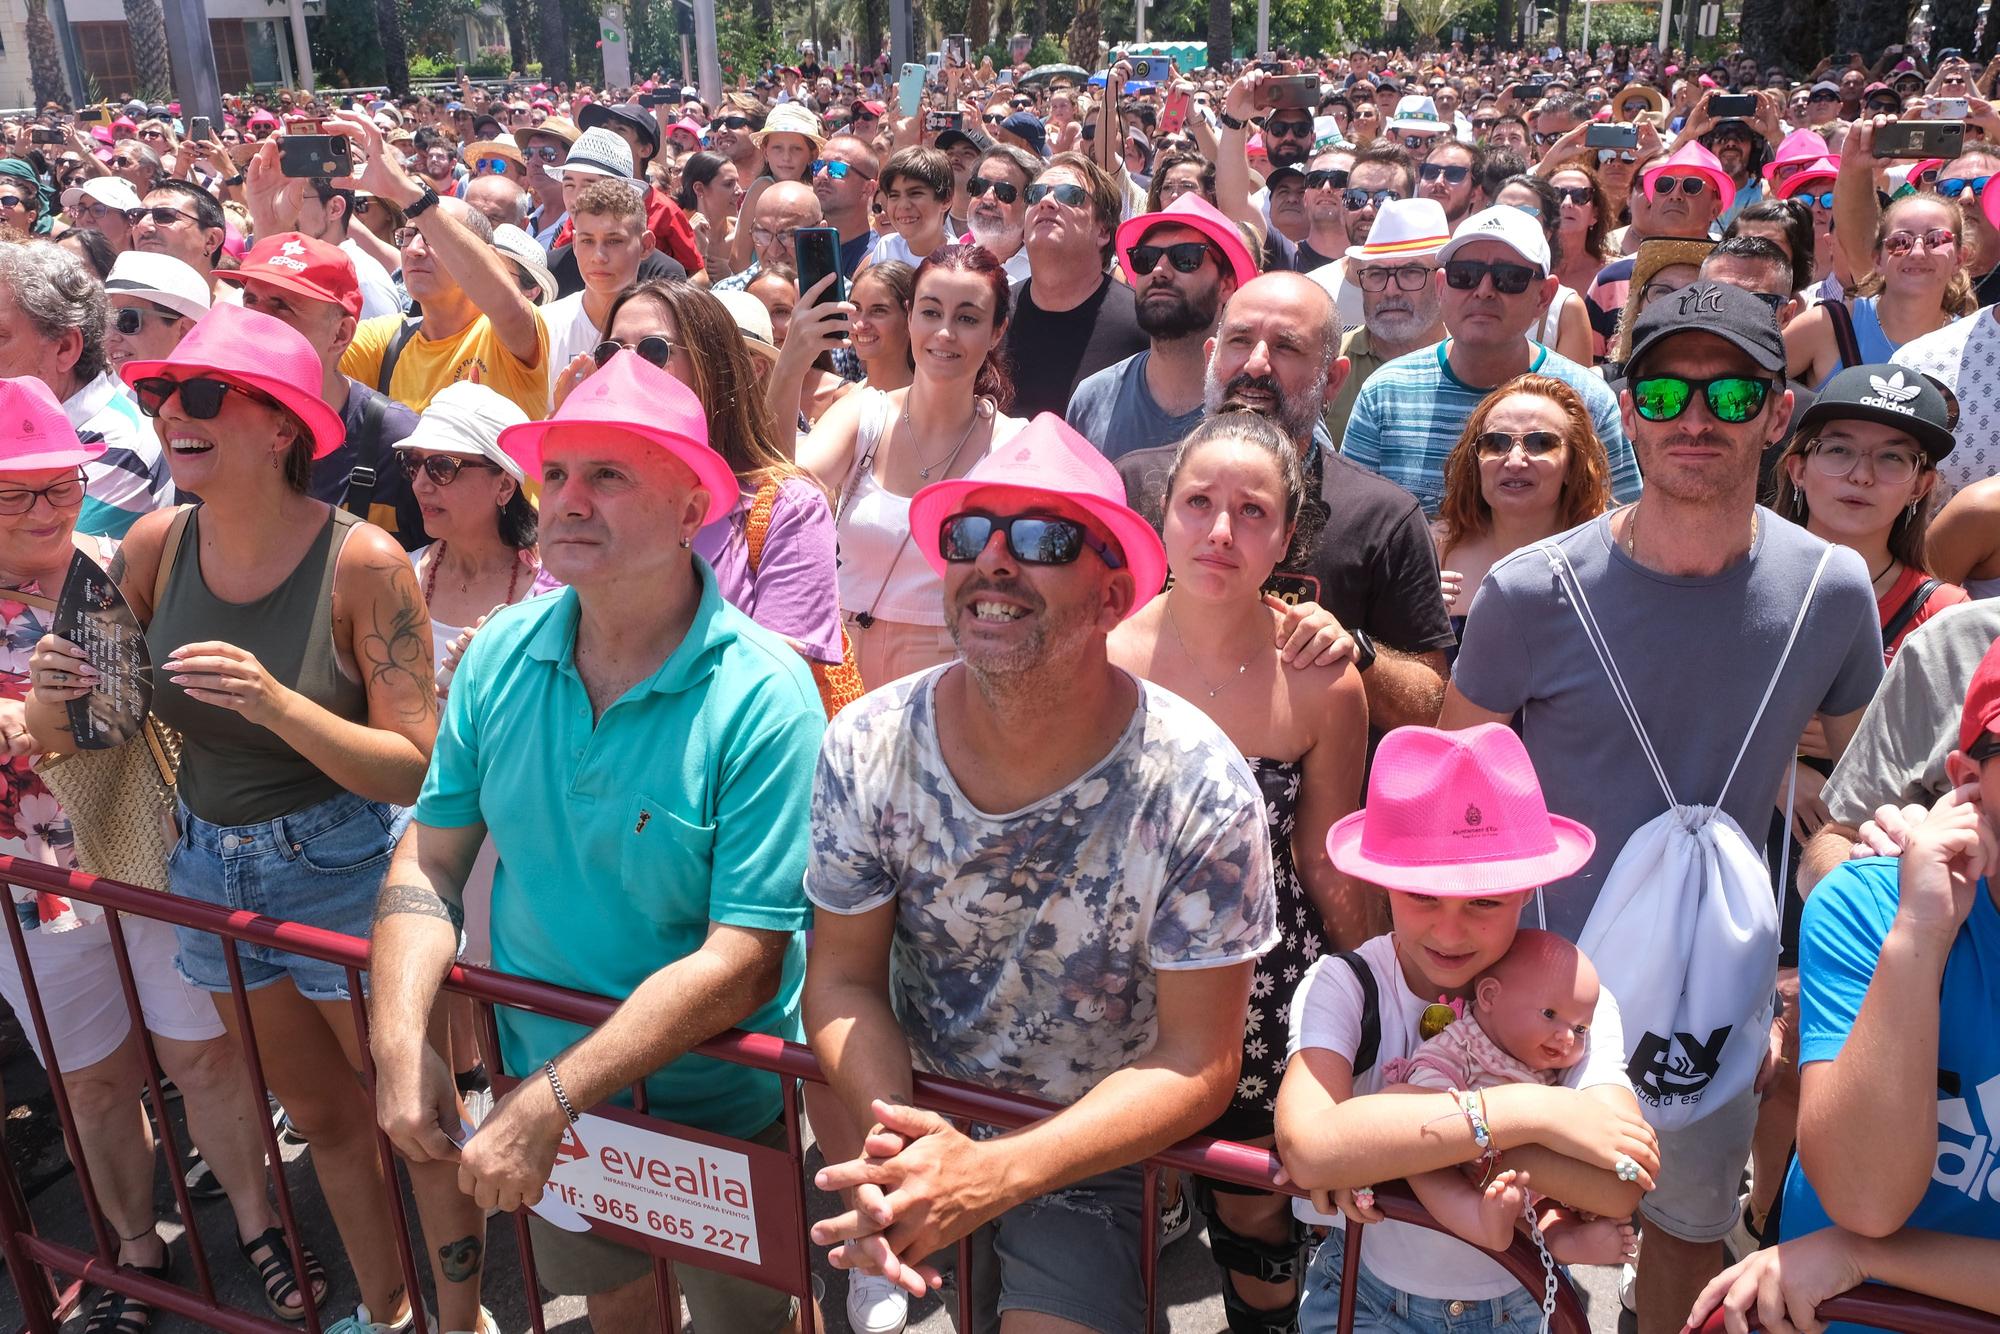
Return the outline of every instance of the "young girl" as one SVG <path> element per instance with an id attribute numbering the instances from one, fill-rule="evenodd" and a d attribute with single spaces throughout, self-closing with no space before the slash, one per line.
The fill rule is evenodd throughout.
<path id="1" fill-rule="evenodd" d="M 1488 724 L 1456 733 L 1409 726 L 1387 734 L 1377 752 L 1364 809 L 1336 823 L 1328 837 L 1329 858 L 1346 875 L 1387 889 L 1392 929 L 1348 955 L 1322 956 L 1301 984 L 1291 1014 L 1289 1058 L 1276 1109 L 1277 1150 L 1293 1181 L 1363 1224 L 1355 1330 L 1420 1334 L 1479 1319 L 1502 1334 L 1539 1328 L 1541 1304 L 1492 1259 L 1454 1237 L 1386 1220 L 1355 1192 L 1371 1182 L 1455 1167 L 1497 1154 L 1496 1168 L 1528 1173 L 1542 1193 L 1580 1210 L 1611 1218 L 1629 1216 L 1658 1168 L 1657 1143 L 1625 1078 L 1622 1034 L 1615 1001 L 1603 994 L 1591 1019 L 1587 1055 L 1554 1087 L 1515 1083 L 1461 1097 L 1386 1083 L 1384 1065 L 1414 1053 L 1424 1040 L 1427 1009 L 1434 1025 L 1513 944 L 1522 911 L 1537 886 L 1570 875 L 1587 861 L 1595 842 L 1587 828 L 1549 813 L 1520 738 L 1504 727 Z M 1339 1218 L 1300 1207 L 1307 1220 L 1335 1225 L 1313 1259 L 1300 1308 L 1301 1331 L 1331 1331 L 1337 1326 L 1346 1232 Z"/>

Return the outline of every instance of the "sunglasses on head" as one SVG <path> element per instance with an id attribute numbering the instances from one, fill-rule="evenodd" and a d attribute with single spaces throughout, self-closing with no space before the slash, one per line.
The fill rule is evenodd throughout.
<path id="1" fill-rule="evenodd" d="M 1434 163 L 1424 163 L 1419 168 L 1419 179 L 1426 183 L 1442 180 L 1449 185 L 1456 186 L 1467 180 L 1470 173 L 1470 167 L 1463 165 L 1454 166 Z"/>
<path id="2" fill-rule="evenodd" d="M 1476 290 L 1484 279 L 1490 276 L 1496 292 L 1503 295 L 1518 295 L 1527 291 L 1530 285 L 1542 274 L 1533 266 L 1503 261 L 1487 261 L 1454 259 L 1442 265 L 1447 285 L 1455 290 L 1468 291 Z"/>
<path id="3" fill-rule="evenodd" d="M 1346 189 L 1350 173 L 1344 169 L 1317 169 L 1304 174 L 1304 185 L 1310 189 Z"/>
<path id="4" fill-rule="evenodd" d="M 966 192 L 970 198 L 979 198 L 990 192 L 1001 204 L 1012 205 L 1020 196 L 1020 189 L 1012 183 L 974 176 L 967 181 Z"/>
<path id="5" fill-rule="evenodd" d="M 1150 275 L 1164 257 L 1175 271 L 1186 275 L 1198 271 L 1211 250 L 1206 242 L 1184 242 L 1170 245 L 1135 245 L 1129 253 L 1130 264 L 1135 273 L 1141 276 Z"/>
<path id="6" fill-rule="evenodd" d="M 226 396 L 233 392 L 267 406 L 277 406 L 275 400 L 260 392 L 219 379 L 204 377 L 177 380 L 163 376 L 141 378 L 132 385 L 139 409 L 148 417 L 158 417 L 169 401 L 179 394 L 182 412 L 190 419 L 205 420 L 214 418 L 219 412 Z"/>
<path id="7" fill-rule="evenodd" d="M 1065 565 L 1075 562 L 1086 548 L 1095 551 L 1108 567 L 1115 569 L 1125 566 L 1121 553 L 1092 535 L 1081 522 L 1053 516 L 1026 514 L 1003 517 L 972 510 L 946 518 L 940 526 L 939 552 L 948 563 L 967 563 L 977 560 L 997 530 L 1005 533 L 1008 553 L 1026 565 Z"/>
<path id="8" fill-rule="evenodd" d="M 1027 203 L 1033 205 L 1052 195 L 1059 204 L 1074 208 L 1084 207 L 1089 197 L 1083 186 L 1064 183 L 1036 183 L 1028 186 L 1026 192 Z"/>
<path id="9" fill-rule="evenodd" d="M 1352 187 L 1345 190 L 1342 197 L 1344 206 L 1348 211 L 1359 211 L 1371 207 L 1380 208 L 1382 204 L 1403 198 L 1398 190 L 1386 189 L 1371 191 L 1356 187 Z"/>
<path id="10" fill-rule="evenodd" d="M 1702 380 L 1663 375 L 1636 379 L 1631 384 L 1636 413 L 1648 422 L 1673 421 L 1682 415 L 1700 390 L 1711 416 L 1727 424 L 1742 424 L 1759 416 L 1773 383 L 1769 378 L 1750 376 L 1726 376 Z"/>
<path id="11" fill-rule="evenodd" d="M 1707 189 L 1707 182 L 1704 177 L 1692 175 L 1681 177 L 1664 175 L 1655 176 L 1651 184 L 1652 194 L 1656 197 L 1662 197 L 1673 194 L 1677 189 L 1690 197 L 1698 196 Z"/>
<path id="12" fill-rule="evenodd" d="M 1518 445 L 1530 457 L 1544 456 L 1562 447 L 1565 439 L 1559 432 L 1539 430 L 1516 434 L 1495 430 L 1484 432 L 1474 439 L 1475 452 L 1484 457 L 1503 458 L 1511 454 Z"/>
<path id="13" fill-rule="evenodd" d="M 593 350 L 593 359 L 600 369 L 621 350 L 630 350 L 654 366 L 664 369 L 672 355 L 675 345 L 662 335 L 648 335 L 633 343 L 626 343 L 610 340 L 603 341 Z"/>
<path id="14" fill-rule="evenodd" d="M 414 480 L 421 471 L 434 485 L 447 486 L 454 482 L 462 469 L 469 467 L 498 472 L 498 466 L 487 460 L 440 454 L 420 457 L 410 450 L 398 451 L 398 465 L 405 479 Z"/>

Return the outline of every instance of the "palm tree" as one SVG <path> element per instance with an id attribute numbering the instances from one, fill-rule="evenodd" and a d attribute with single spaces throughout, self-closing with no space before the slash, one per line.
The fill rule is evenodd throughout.
<path id="1" fill-rule="evenodd" d="M 1099 46 L 1101 31 L 1100 0 L 1078 0 L 1074 19 L 1069 28 L 1067 37 L 1068 55 L 1071 62 L 1087 70 L 1099 68 L 1100 59 Z M 1037 0 L 1037 7 L 1041 6 L 1042 0 Z"/>
<path id="2" fill-rule="evenodd" d="M 407 48 L 399 5 L 402 0 L 375 0 L 377 30 L 384 63 L 384 81 L 393 93 L 399 96 L 409 93 L 409 74 Z"/>
<path id="3" fill-rule="evenodd" d="M 527 64 L 534 58 L 533 31 L 528 18 L 528 0 L 503 0 L 502 9 L 510 52 L 511 67 L 515 72 L 524 71 Z M 635 4 L 632 28 L 634 32 L 643 31 L 646 26 L 642 16 L 644 4 Z"/>
<path id="4" fill-rule="evenodd" d="M 59 41 L 47 11 L 46 0 L 26 0 L 26 29 L 31 81 L 35 103 L 38 107 L 54 102 L 66 108 L 71 105 L 62 65 Z"/>
<path id="5" fill-rule="evenodd" d="M 1884 51 L 1888 46 L 1907 41 L 1911 5 L 1905 0 L 1840 0 L 1836 13 L 1832 44 L 1828 49 L 1840 52 L 1857 51 L 1870 55 Z"/>
<path id="6" fill-rule="evenodd" d="M 1208 64 L 1218 67 L 1233 57 L 1233 7 L 1230 0 L 1209 0 L 1206 41 L 1208 45 Z"/>
<path id="7" fill-rule="evenodd" d="M 133 94 L 150 102 L 159 102 L 169 99 L 172 89 L 172 72 L 168 49 L 164 15 L 159 0 L 124 0 L 123 6 L 128 28 L 128 38 L 138 85 Z"/>
<path id="8" fill-rule="evenodd" d="M 1978 0 L 1932 0 L 1930 49 L 1935 52 L 1956 47 L 1963 51 L 1972 52 L 1979 7 Z M 1994 19 L 1989 17 L 1988 28 L 1993 27 Z"/>
<path id="9" fill-rule="evenodd" d="M 989 0 L 969 0 L 966 11 L 965 30 L 972 64 L 977 65 L 977 52 L 986 46 L 991 37 L 991 18 Z"/>
<path id="10" fill-rule="evenodd" d="M 544 80 L 551 83 L 568 84 L 572 82 L 572 74 L 568 33 L 562 0 L 537 0 L 540 25 L 540 39 L 538 46 L 541 56 L 541 73 Z M 394 3 L 394 0 L 381 0 L 381 4 Z"/>

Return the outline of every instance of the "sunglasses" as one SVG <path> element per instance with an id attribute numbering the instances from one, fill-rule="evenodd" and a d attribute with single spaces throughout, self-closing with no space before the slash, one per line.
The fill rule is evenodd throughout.
<path id="1" fill-rule="evenodd" d="M 1540 270 L 1532 266 L 1502 261 L 1486 261 L 1455 259 L 1443 265 L 1447 285 L 1455 290 L 1470 291 L 1477 289 L 1482 280 L 1490 276 L 1496 292 L 1505 295 L 1518 295 L 1528 290 L 1529 286 L 1541 275 Z"/>
<path id="2" fill-rule="evenodd" d="M 1871 114 L 1899 114 L 1901 110 L 1901 105 L 1899 101 L 1880 99 L 1869 102 L 1865 106 L 1865 110 Z"/>
<path id="3" fill-rule="evenodd" d="M 1056 184 L 1036 183 L 1028 186 L 1026 190 L 1027 203 L 1033 205 L 1052 195 L 1059 204 L 1074 208 L 1083 207 L 1090 197 L 1083 187 L 1072 184 Z"/>
<path id="4" fill-rule="evenodd" d="M 1841 99 L 1837 93 L 1827 92 L 1811 94 L 1806 100 L 1810 103 L 1838 103 Z"/>
<path id="5" fill-rule="evenodd" d="M 1185 242 L 1168 245 L 1136 245 L 1129 252 L 1130 267 L 1140 276 L 1150 275 L 1164 257 L 1175 271 L 1188 275 L 1199 270 L 1211 249 L 1205 242 Z"/>
<path id="6" fill-rule="evenodd" d="M 1590 186 L 1582 187 L 1554 187 L 1560 202 L 1580 206 L 1593 202 L 1594 195 Z"/>
<path id="7" fill-rule="evenodd" d="M 479 158 L 475 164 L 476 171 L 483 174 L 504 174 L 512 164 L 507 160 L 499 157 Z"/>
<path id="8" fill-rule="evenodd" d="M 20 197 L 12 195 L 0 195 L 0 211 L 19 210 L 26 211 L 28 207 L 26 200 Z"/>
<path id="9" fill-rule="evenodd" d="M 1968 759 L 1976 763 L 1982 764 L 2000 754 L 2000 735 L 1989 732 L 1984 735 L 1965 752 Z"/>
<path id="10" fill-rule="evenodd" d="M 664 369 L 673 354 L 674 346 L 670 340 L 660 335 L 643 336 L 637 343 L 625 343 L 609 340 L 599 343 L 593 352 L 593 359 L 599 368 L 604 367 L 612 357 L 622 350 L 631 350 L 644 360 L 656 367 Z"/>
<path id="11" fill-rule="evenodd" d="M 404 477 L 413 481 L 421 471 L 436 486 L 448 486 L 454 482 L 462 469 L 468 466 L 498 472 L 498 466 L 490 461 L 440 454 L 421 457 L 409 451 L 398 451 L 397 463 Z"/>
<path id="12" fill-rule="evenodd" d="M 1475 438 L 1474 447 L 1481 457 L 1506 458 L 1518 445 L 1529 457 L 1542 457 L 1564 446 L 1564 437 L 1558 432 L 1539 430 L 1516 434 L 1495 430 L 1484 432 Z"/>
<path id="13" fill-rule="evenodd" d="M 1006 548 L 1015 559 L 1030 565 L 1065 565 L 1075 562 L 1086 548 L 1095 551 L 1109 568 L 1124 568 L 1123 555 L 1090 534 L 1082 523 L 1059 517 L 1029 514 L 1002 517 L 971 510 L 945 519 L 939 530 L 940 553 L 948 563 L 967 563 L 977 560 L 997 530 L 1006 533 Z"/>
<path id="14" fill-rule="evenodd" d="M 1691 176 L 1679 177 L 1660 174 L 1653 179 L 1651 189 L 1654 197 L 1662 197 L 1673 194 L 1677 189 L 1689 197 L 1699 196 L 1707 187 L 1707 182 L 1702 176 Z"/>
<path id="15" fill-rule="evenodd" d="M 227 394 L 233 392 L 266 406 L 277 407 L 276 402 L 266 394 L 215 378 L 199 377 L 181 380 L 161 376 L 142 378 L 132 383 L 139 409 L 148 417 L 158 417 L 167 404 L 178 393 L 183 413 L 190 419 L 207 420 L 216 417 Z"/>
<path id="16" fill-rule="evenodd" d="M 1360 269 L 1357 276 L 1360 285 L 1366 292 L 1381 292 L 1387 290 L 1392 279 L 1399 289 L 1405 291 L 1418 291 L 1428 285 L 1435 270 L 1422 265 L 1405 265 L 1392 268 L 1380 266 L 1365 267 Z"/>
<path id="17" fill-rule="evenodd" d="M 1985 176 L 1939 181 L 1936 185 L 1937 193 L 1946 198 L 1955 200 L 1968 191 L 1972 192 L 1976 198 L 1982 195 L 1988 183 L 1993 178 L 1990 174 Z"/>
<path id="18" fill-rule="evenodd" d="M 1779 313 L 1790 298 L 1785 295 L 1762 292 L 1752 292 L 1752 296 L 1767 305 L 1775 317 Z"/>
<path id="19" fill-rule="evenodd" d="M 1546 147 L 1551 146 L 1561 138 L 1564 132 L 1535 132 L 1532 137 L 1537 146 Z"/>
<path id="20" fill-rule="evenodd" d="M 86 483 L 80 470 L 77 474 L 44 488 L 34 489 L 9 487 L 0 490 L 0 515 L 17 516 L 29 513 L 37 501 L 45 499 L 54 510 L 69 510 L 78 507 L 83 499 Z"/>
<path id="21" fill-rule="evenodd" d="M 1275 118 L 1267 118 L 1262 127 L 1266 135 L 1272 137 L 1310 137 L 1313 133 L 1313 122 L 1309 120 L 1282 120 Z"/>
<path id="22" fill-rule="evenodd" d="M 810 165 L 809 176 L 824 174 L 832 180 L 845 181 L 853 170 L 850 164 L 841 161 L 817 159 Z"/>
<path id="23" fill-rule="evenodd" d="M 120 307 L 110 312 L 112 317 L 112 327 L 120 334 L 128 337 L 136 335 L 142 331 L 149 319 L 169 323 L 184 317 L 177 312 L 172 312 L 156 307 L 150 312 L 140 307 Z"/>
<path id="24" fill-rule="evenodd" d="M 1635 150 L 1616 150 L 1607 148 L 1598 150 L 1598 160 L 1600 164 L 1606 164 L 1614 160 L 1621 161 L 1627 164 L 1636 163 L 1638 155 Z"/>
<path id="25" fill-rule="evenodd" d="M 1470 167 L 1465 165 L 1451 166 L 1433 163 L 1424 163 L 1419 168 L 1419 179 L 1426 183 L 1442 180 L 1449 185 L 1456 186 L 1466 181 L 1470 173 Z"/>
<path id="26" fill-rule="evenodd" d="M 1697 390 L 1701 391 L 1711 415 L 1725 424 L 1741 424 L 1752 420 L 1760 414 L 1772 387 L 1771 379 L 1751 376 L 1729 376 L 1698 380 L 1675 376 L 1654 376 L 1633 380 L 1632 387 L 1635 410 L 1642 419 L 1651 422 L 1672 421 L 1681 416 L 1693 401 Z"/>
<path id="27" fill-rule="evenodd" d="M 108 165 L 115 169 L 126 168 L 135 165 L 135 160 L 125 155 L 116 155 L 109 159 Z"/>
<path id="28" fill-rule="evenodd" d="M 525 148 L 521 150 L 524 158 L 529 161 L 539 161 L 549 163 L 556 163 L 562 156 L 562 150 L 553 146 L 544 145 Z"/>
<path id="29" fill-rule="evenodd" d="M 158 226 L 168 226 L 183 220 L 193 222 L 198 221 L 195 216 L 182 210 L 166 206 L 147 206 L 122 211 L 127 224 L 134 226 L 148 219 Z"/>
<path id="30" fill-rule="evenodd" d="M 1319 169 L 1305 173 L 1304 185 L 1310 189 L 1346 189 L 1349 178 L 1349 171 L 1342 169 Z"/>
<path id="31" fill-rule="evenodd" d="M 1902 229 L 1890 233 L 1883 238 L 1882 247 L 1887 254 L 1898 257 L 1910 254 L 1920 242 L 1931 253 L 1956 246 L 1956 236 L 1952 230 L 1944 228 L 1933 228 L 1920 232 Z"/>
<path id="32" fill-rule="evenodd" d="M 1832 209 L 1835 195 L 1832 190 L 1821 192 L 1802 192 L 1794 194 L 1788 197 L 1822 209 Z"/>
<path id="33" fill-rule="evenodd" d="M 1001 204 L 1012 205 L 1020 196 L 1020 188 L 1010 182 L 993 180 L 974 176 L 966 184 L 967 195 L 971 198 L 979 198 L 990 192 Z"/>
<path id="34" fill-rule="evenodd" d="M 722 128 L 733 130 L 740 130 L 748 128 L 751 124 L 750 118 L 743 116 L 728 116 L 717 122 Z"/>
<path id="35" fill-rule="evenodd" d="M 1386 189 L 1371 191 L 1355 187 L 1345 190 L 1342 197 L 1344 206 L 1347 211 L 1359 211 L 1372 207 L 1379 208 L 1384 203 L 1402 199 L 1400 192 L 1393 189 Z"/>

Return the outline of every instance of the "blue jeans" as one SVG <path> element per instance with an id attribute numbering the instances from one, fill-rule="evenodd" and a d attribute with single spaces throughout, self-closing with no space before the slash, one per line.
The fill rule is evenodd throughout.
<path id="1" fill-rule="evenodd" d="M 406 809 L 342 793 L 297 812 L 261 824 L 227 827 L 211 824 L 181 807 L 182 837 L 167 861 L 171 892 L 198 901 L 365 938 L 370 935 L 375 903 L 396 843 L 409 817 Z M 300 994 L 313 1001 L 346 1000 L 350 995 L 345 968 L 268 946 L 238 942 L 237 949 L 246 990 L 254 990 L 290 977 Z M 225 955 L 228 943 L 206 931 L 178 928 L 178 969 L 195 988 L 223 994 L 230 990 Z"/>
<path id="2" fill-rule="evenodd" d="M 1353 1330 L 1362 1334 L 1539 1334 L 1542 1317 L 1540 1296 L 1519 1288 L 1499 1298 L 1452 1300 L 1419 1297 L 1396 1290 L 1375 1277 L 1364 1265 L 1358 1271 Z M 1338 1324 L 1345 1232 L 1337 1225 L 1314 1255 L 1301 1290 L 1300 1334 L 1335 1334 Z"/>

